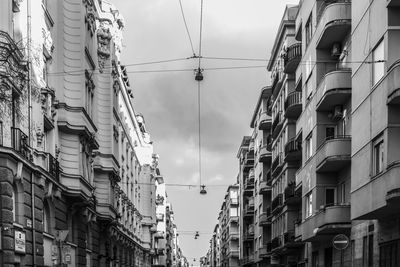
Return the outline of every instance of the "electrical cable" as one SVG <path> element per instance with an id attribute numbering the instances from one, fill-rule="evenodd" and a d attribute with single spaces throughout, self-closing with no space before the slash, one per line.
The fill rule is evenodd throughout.
<path id="1" fill-rule="evenodd" d="M 196 55 L 194 51 L 192 39 L 190 35 L 189 28 L 188 30 L 187 22 L 185 17 L 183 8 L 181 0 L 179 0 L 180 7 L 182 16 L 184 23 L 186 31 L 190 44 L 193 56 L 195 57 Z"/>
<path id="2" fill-rule="evenodd" d="M 202 49 L 202 38 L 203 22 L 203 0 L 201 0 L 201 5 L 200 22 L 199 39 L 199 69 L 201 66 Z"/>
<path id="3" fill-rule="evenodd" d="M 198 120 L 198 146 L 199 146 L 198 150 L 199 156 L 198 154 L 199 166 L 199 179 L 200 187 L 202 184 L 202 171 L 201 152 L 201 101 L 200 96 L 201 98 L 200 90 L 201 88 L 200 81 L 198 81 L 198 97 Z"/>

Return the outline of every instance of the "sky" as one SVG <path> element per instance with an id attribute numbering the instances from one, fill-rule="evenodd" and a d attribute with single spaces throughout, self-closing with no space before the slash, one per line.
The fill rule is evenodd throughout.
<path id="1" fill-rule="evenodd" d="M 168 198 L 172 205 L 178 230 L 182 232 L 179 237 L 181 247 L 184 254 L 194 266 L 198 265 L 199 258 L 205 255 L 209 247 L 209 243 L 222 203 L 228 185 L 236 182 L 239 163 L 236 157 L 239 146 L 244 135 L 251 135 L 250 122 L 261 88 L 269 83 L 269 75 L 264 67 L 222 70 L 204 70 L 204 79 L 201 83 L 201 117 L 202 183 L 207 186 L 207 195 L 199 195 L 199 188 L 170 186 L 168 184 L 199 184 L 198 149 L 198 132 L 197 83 L 194 79 L 194 71 L 142 72 L 146 71 L 194 69 L 198 67 L 198 62 L 195 58 L 173 62 L 128 67 L 130 81 L 134 94 L 134 107 L 136 112 L 144 115 L 146 126 L 154 143 L 154 151 L 161 157 L 159 166 L 167 185 Z M 297 4 L 299 0 L 204 0 L 202 51 L 202 57 L 247 58 L 268 59 L 286 4 Z M 183 21 L 178 0 L 111 0 L 125 19 L 122 59 L 121 64 L 130 64 L 192 57 L 193 54 Z M 181 0 L 185 14 L 195 53 L 199 53 L 200 0 Z M 202 59 L 202 68 L 260 66 L 265 66 L 266 62 Z M 200 238 L 195 241 L 194 236 L 195 231 L 200 231 Z"/>

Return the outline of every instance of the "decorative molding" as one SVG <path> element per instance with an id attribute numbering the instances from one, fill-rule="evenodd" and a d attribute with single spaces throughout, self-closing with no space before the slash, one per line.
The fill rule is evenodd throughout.
<path id="1" fill-rule="evenodd" d="M 97 29 L 98 53 L 98 59 L 99 69 L 100 73 L 103 73 L 103 70 L 105 66 L 106 61 L 110 56 L 111 53 L 110 48 L 110 41 L 112 37 L 111 34 L 109 27 L 110 26 L 106 24 L 111 24 L 111 22 L 107 20 L 100 20 L 100 26 L 98 30 Z"/>

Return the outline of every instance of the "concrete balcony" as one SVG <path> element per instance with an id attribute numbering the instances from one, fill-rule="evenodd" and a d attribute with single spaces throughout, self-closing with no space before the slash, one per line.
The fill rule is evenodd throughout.
<path id="1" fill-rule="evenodd" d="M 388 91 L 387 95 L 388 95 L 387 103 L 391 105 L 399 105 L 400 103 L 400 61 L 399 61 L 391 67 L 388 71 L 387 75 L 384 79 L 383 83 L 385 83 L 385 85 Z"/>
<path id="2" fill-rule="evenodd" d="M 316 172 L 337 172 L 341 170 L 346 166 L 350 164 L 351 160 L 351 136 L 335 136 L 327 139 L 318 149 L 316 153 Z"/>
<path id="3" fill-rule="evenodd" d="M 295 229 L 294 233 L 296 242 L 298 240 L 300 240 L 301 242 L 302 238 L 302 234 L 303 230 L 302 229 L 302 225 L 301 220 L 297 220 L 294 225 Z"/>
<path id="4" fill-rule="evenodd" d="M 272 121 L 270 116 L 268 115 L 267 111 L 263 111 L 260 115 L 259 119 L 259 123 L 258 128 L 260 130 L 269 131 L 272 125 Z"/>
<path id="5" fill-rule="evenodd" d="M 286 54 L 284 58 L 284 72 L 287 73 L 291 73 L 295 72 L 301 60 L 302 54 L 302 50 L 301 43 L 295 43 L 287 48 L 287 50 Z"/>
<path id="6" fill-rule="evenodd" d="M 251 205 L 250 203 L 245 205 L 243 211 L 243 216 L 246 217 L 253 217 L 254 215 L 254 201 Z"/>
<path id="7" fill-rule="evenodd" d="M 285 117 L 290 118 L 297 119 L 300 115 L 302 111 L 302 93 L 297 91 L 292 91 L 294 92 L 289 93 L 285 101 L 285 105 L 284 103 L 285 109 Z"/>
<path id="8" fill-rule="evenodd" d="M 337 0 L 335 1 L 322 1 L 322 5 L 318 12 L 317 19 L 318 26 L 315 34 L 318 38 L 316 43 L 317 49 L 331 48 L 334 43 L 339 42 L 341 43 L 345 37 L 349 32 L 351 28 L 351 2 L 344 0 Z"/>
<path id="9" fill-rule="evenodd" d="M 245 179 L 244 186 L 245 193 L 248 193 L 245 195 L 252 193 L 254 188 L 254 184 L 255 178 L 254 180 L 254 175 L 252 176 L 250 176 Z"/>
<path id="10" fill-rule="evenodd" d="M 302 157 L 302 145 L 300 141 L 298 141 L 294 138 L 290 140 L 289 140 L 285 146 L 285 160 L 286 162 L 295 161 L 300 161 Z"/>
<path id="11" fill-rule="evenodd" d="M 263 243 L 262 247 L 259 248 L 259 256 L 262 258 L 266 258 L 271 256 L 271 242 L 268 243 L 264 244 Z"/>
<path id="12" fill-rule="evenodd" d="M 351 201 L 352 219 L 362 220 L 390 218 L 392 216 L 397 216 L 400 211 L 400 162 L 394 162 L 389 165 L 386 170 L 371 179 L 368 183 L 353 191 L 351 196 L 352 202 Z"/>
<path id="13" fill-rule="evenodd" d="M 283 240 L 282 235 L 276 237 L 271 240 L 271 251 L 273 252 L 281 248 L 282 248 L 283 244 Z"/>
<path id="14" fill-rule="evenodd" d="M 272 158 L 272 154 L 270 150 L 268 150 L 268 145 L 263 145 L 265 146 L 261 146 L 259 150 L 259 162 L 266 163 L 266 164 L 270 163 Z"/>
<path id="15" fill-rule="evenodd" d="M 265 180 L 261 180 L 259 186 L 259 194 L 270 194 L 272 190 L 272 187 L 267 183 L 269 182 Z"/>
<path id="16" fill-rule="evenodd" d="M 246 153 L 244 160 L 244 169 L 252 168 L 252 167 L 254 163 L 254 150 L 252 151 L 250 151 Z"/>
<path id="17" fill-rule="evenodd" d="M 284 191 L 284 203 L 288 205 L 300 205 L 301 203 L 301 193 L 297 191 L 296 192 L 296 187 L 294 182 L 293 182 L 286 187 Z"/>
<path id="18" fill-rule="evenodd" d="M 341 70 L 331 71 L 326 74 L 320 84 L 318 89 L 316 93 L 316 99 L 317 103 L 316 108 L 317 111 L 332 111 L 335 106 L 344 104 L 350 99 L 351 95 L 351 69 L 343 69 Z"/>
<path id="19" fill-rule="evenodd" d="M 262 212 L 261 214 L 260 212 L 259 219 L 259 224 L 260 226 L 264 226 L 271 225 L 271 213 L 269 212 Z"/>
<path id="20" fill-rule="evenodd" d="M 340 204 L 338 205 L 326 206 L 321 208 L 316 214 L 304 220 L 302 224 L 302 240 L 307 242 L 314 241 L 321 241 L 330 240 L 333 235 L 340 234 L 349 234 L 351 226 L 350 211 L 350 204 Z"/>

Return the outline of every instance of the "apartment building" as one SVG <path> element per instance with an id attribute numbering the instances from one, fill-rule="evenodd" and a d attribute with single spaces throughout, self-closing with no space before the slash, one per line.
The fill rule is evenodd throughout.
<path id="1" fill-rule="evenodd" d="M 214 226 L 213 236 L 210 241 L 210 247 L 206 256 L 200 259 L 200 264 L 203 266 L 218 267 L 230 267 L 241 266 L 239 260 L 239 219 L 240 215 L 239 210 L 239 184 L 228 186 L 218 217 L 218 223 Z"/>
<path id="2" fill-rule="evenodd" d="M 350 252 L 354 266 L 396 266 L 400 264 L 399 249 L 399 202 L 398 194 L 400 186 L 399 179 L 399 163 L 400 155 L 398 151 L 399 133 L 398 126 L 399 110 L 398 105 L 400 52 L 399 47 L 400 1 L 371 1 L 367 3 L 357 0 L 351 2 L 351 17 L 352 21 L 351 36 L 351 43 L 347 48 L 351 50 L 352 72 L 351 108 L 352 127 L 351 160 L 351 184 L 349 185 L 351 194 L 351 218 L 353 222 L 351 232 L 351 241 Z"/>
<path id="3" fill-rule="evenodd" d="M 236 157 L 239 159 L 239 171 L 238 180 L 240 188 L 240 199 L 239 197 L 240 213 L 239 225 L 240 231 L 240 260 L 241 266 L 252 266 L 254 263 L 255 244 L 254 239 L 255 228 L 254 223 L 255 223 L 254 210 L 255 206 L 254 199 L 254 183 L 255 179 L 254 164 L 254 142 L 250 136 L 245 136 L 242 141 Z"/>
<path id="4" fill-rule="evenodd" d="M 236 267 L 240 266 L 239 263 L 239 197 L 239 187 L 240 186 L 236 185 L 229 186 L 225 195 L 224 201 L 221 207 L 221 213 L 222 215 L 219 221 L 219 224 L 221 228 L 221 267 Z"/>
<path id="5" fill-rule="evenodd" d="M 295 72 L 301 57 L 301 43 L 295 40 L 295 21 L 298 10 L 298 6 L 287 6 L 284 12 L 271 53 L 268 69 L 271 73 L 271 109 L 272 117 L 271 134 L 272 142 L 271 146 L 272 152 L 271 174 L 272 180 L 272 191 L 271 212 L 272 216 L 271 239 L 271 250 L 272 254 L 271 263 L 278 263 L 285 266 L 296 266 L 302 251 L 302 243 L 295 239 L 295 223 L 301 214 L 301 192 L 298 187 L 296 191 L 295 175 L 300 166 L 301 158 L 301 135 L 296 132 L 296 122 L 302 110 L 302 93 L 296 81 Z"/>
<path id="6" fill-rule="evenodd" d="M 160 184 L 157 156 L 153 155 L 153 146 L 142 115 L 136 113 L 132 104 L 133 94 L 125 66 L 120 64 L 122 31 L 125 21 L 113 5 L 105 1 L 80 0 L 60 1 L 1 1 L 0 6 L 0 46 L 1 54 L 0 81 L 0 176 L 2 212 L 1 221 L 2 225 L 0 266 L 51 266 L 62 263 L 72 266 L 151 266 L 156 233 L 156 185 Z"/>
<path id="7" fill-rule="evenodd" d="M 255 266 L 268 266 L 271 261 L 271 221 L 272 217 L 271 208 L 271 197 L 272 189 L 271 185 L 272 181 L 270 165 L 272 157 L 271 148 L 272 141 L 271 134 L 271 127 L 272 123 L 271 118 L 271 87 L 264 87 L 260 90 L 260 94 L 251 120 L 250 126 L 253 130 L 252 139 L 254 143 L 255 158 L 254 162 L 255 184 L 254 196 L 255 200 L 255 236 L 254 240 L 255 244 Z"/>
<path id="8" fill-rule="evenodd" d="M 295 39 L 302 42 L 302 59 L 296 71 L 296 83 L 302 91 L 302 113 L 296 123 L 296 135 L 302 143 L 302 155 L 301 168 L 296 174 L 296 187 L 301 189 L 302 203 L 301 224 L 296 226 L 300 229 L 302 241 L 307 242 L 304 257 L 313 266 L 325 265 L 330 266 L 338 264 L 349 264 L 350 258 L 350 247 L 343 252 L 333 248 L 332 240 L 335 235 L 342 234 L 349 236 L 351 229 L 350 205 L 351 165 L 351 135 L 352 131 L 351 104 L 351 65 L 348 63 L 351 59 L 350 39 L 351 33 L 351 1 L 308 1 L 300 2 L 299 10 L 296 20 L 296 26 Z"/>

